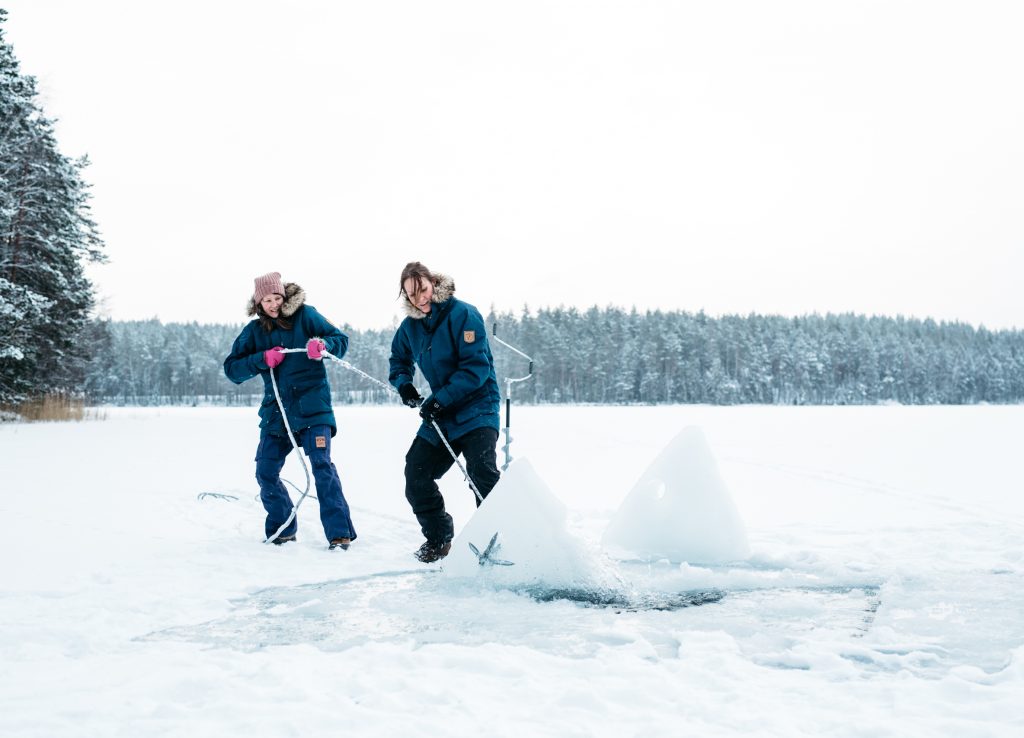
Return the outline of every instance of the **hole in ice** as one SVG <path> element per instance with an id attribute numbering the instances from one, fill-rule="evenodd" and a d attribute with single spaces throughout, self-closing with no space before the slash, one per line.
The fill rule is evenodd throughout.
<path id="1" fill-rule="evenodd" d="M 177 626 L 138 637 L 144 641 L 184 641 L 247 651 L 282 645 L 307 644 L 329 651 L 339 651 L 372 642 L 450 643 L 468 646 L 493 643 L 523 646 L 567 656 L 590 656 L 609 645 L 609 632 L 630 642 L 645 641 L 659 657 L 674 658 L 679 654 L 675 633 L 706 630 L 725 631 L 753 656 L 765 647 L 773 652 L 795 640 L 849 641 L 866 628 L 866 613 L 877 598 L 877 587 L 849 587 L 730 590 L 707 588 L 682 591 L 656 588 L 590 589 L 527 587 L 512 589 L 481 586 L 479 582 L 455 582 L 433 570 L 405 570 L 292 587 L 272 587 L 236 600 L 226 616 L 201 623 Z"/>

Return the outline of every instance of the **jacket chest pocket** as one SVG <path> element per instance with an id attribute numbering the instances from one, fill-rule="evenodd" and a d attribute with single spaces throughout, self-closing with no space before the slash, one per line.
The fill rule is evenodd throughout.
<path id="1" fill-rule="evenodd" d="M 414 357 L 415 363 L 422 369 L 425 363 L 429 362 L 431 358 L 431 342 L 426 342 L 419 345 L 416 350 Z"/>

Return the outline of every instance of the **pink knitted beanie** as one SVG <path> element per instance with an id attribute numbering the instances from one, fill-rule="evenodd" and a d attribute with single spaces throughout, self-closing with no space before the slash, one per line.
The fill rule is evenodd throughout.
<path id="1" fill-rule="evenodd" d="M 276 272 L 271 272 L 255 278 L 255 288 L 253 298 L 257 304 L 266 296 L 275 293 L 284 296 L 285 292 L 280 273 Z"/>

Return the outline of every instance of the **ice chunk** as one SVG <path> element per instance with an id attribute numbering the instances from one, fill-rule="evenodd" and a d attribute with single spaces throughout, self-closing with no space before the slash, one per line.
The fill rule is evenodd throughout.
<path id="1" fill-rule="evenodd" d="M 745 527 L 732 498 L 721 477 L 715 460 L 703 432 L 698 427 L 690 426 L 683 429 L 665 448 L 643 474 L 612 519 L 602 539 L 604 547 L 623 549 L 645 558 L 665 558 L 675 561 L 711 563 L 744 559 L 750 555 Z"/>
<path id="2" fill-rule="evenodd" d="M 527 459 L 521 458 L 513 462 L 484 502 L 453 542 L 451 552 L 443 563 L 444 573 L 456 577 L 482 577 L 501 586 L 587 587 L 596 585 L 601 577 L 600 567 L 585 546 L 568 532 L 566 525 L 566 509 L 535 471 Z M 488 552 L 492 538 L 495 543 Z"/>

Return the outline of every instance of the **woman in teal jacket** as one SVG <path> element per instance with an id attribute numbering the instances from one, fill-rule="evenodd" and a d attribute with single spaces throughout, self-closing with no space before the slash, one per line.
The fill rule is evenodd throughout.
<path id="1" fill-rule="evenodd" d="M 319 501 L 321 522 L 331 549 L 347 549 L 356 536 L 338 474 L 330 455 L 331 440 L 337 429 L 322 352 L 326 351 L 341 359 L 348 347 L 348 337 L 305 302 L 305 292 L 295 283 L 282 284 L 280 273 L 274 272 L 255 278 L 255 290 L 248 306 L 248 314 L 256 317 L 243 328 L 224 363 L 224 374 L 236 385 L 260 375 L 264 384 L 264 398 L 259 410 L 261 434 L 256 456 L 256 476 L 267 515 L 265 523 L 266 536 L 270 538 L 289 519 L 294 505 L 278 475 L 292 446 L 273 389 L 270 373 L 274 369 L 278 388 L 291 430 L 310 461 Z M 296 540 L 297 520 L 293 519 L 273 542 L 277 544 Z M 302 348 L 306 353 L 284 354 L 283 348 Z"/>
<path id="2" fill-rule="evenodd" d="M 500 394 L 483 319 L 477 308 L 454 297 L 455 285 L 449 276 L 433 273 L 418 261 L 406 265 L 400 278 L 401 294 L 408 317 L 400 324 L 392 343 L 389 378 L 408 407 L 419 407 L 423 421 L 405 458 L 406 495 L 426 540 L 415 555 L 420 561 L 431 562 L 447 556 L 454 533 L 453 519 L 445 510 L 444 501 L 436 482 L 454 463 L 433 426 L 435 420 L 456 453 L 464 455 L 468 474 L 484 498 L 499 480 L 495 452 L 500 426 Z M 423 400 L 413 384 L 415 367 L 419 368 L 433 393 Z"/>

